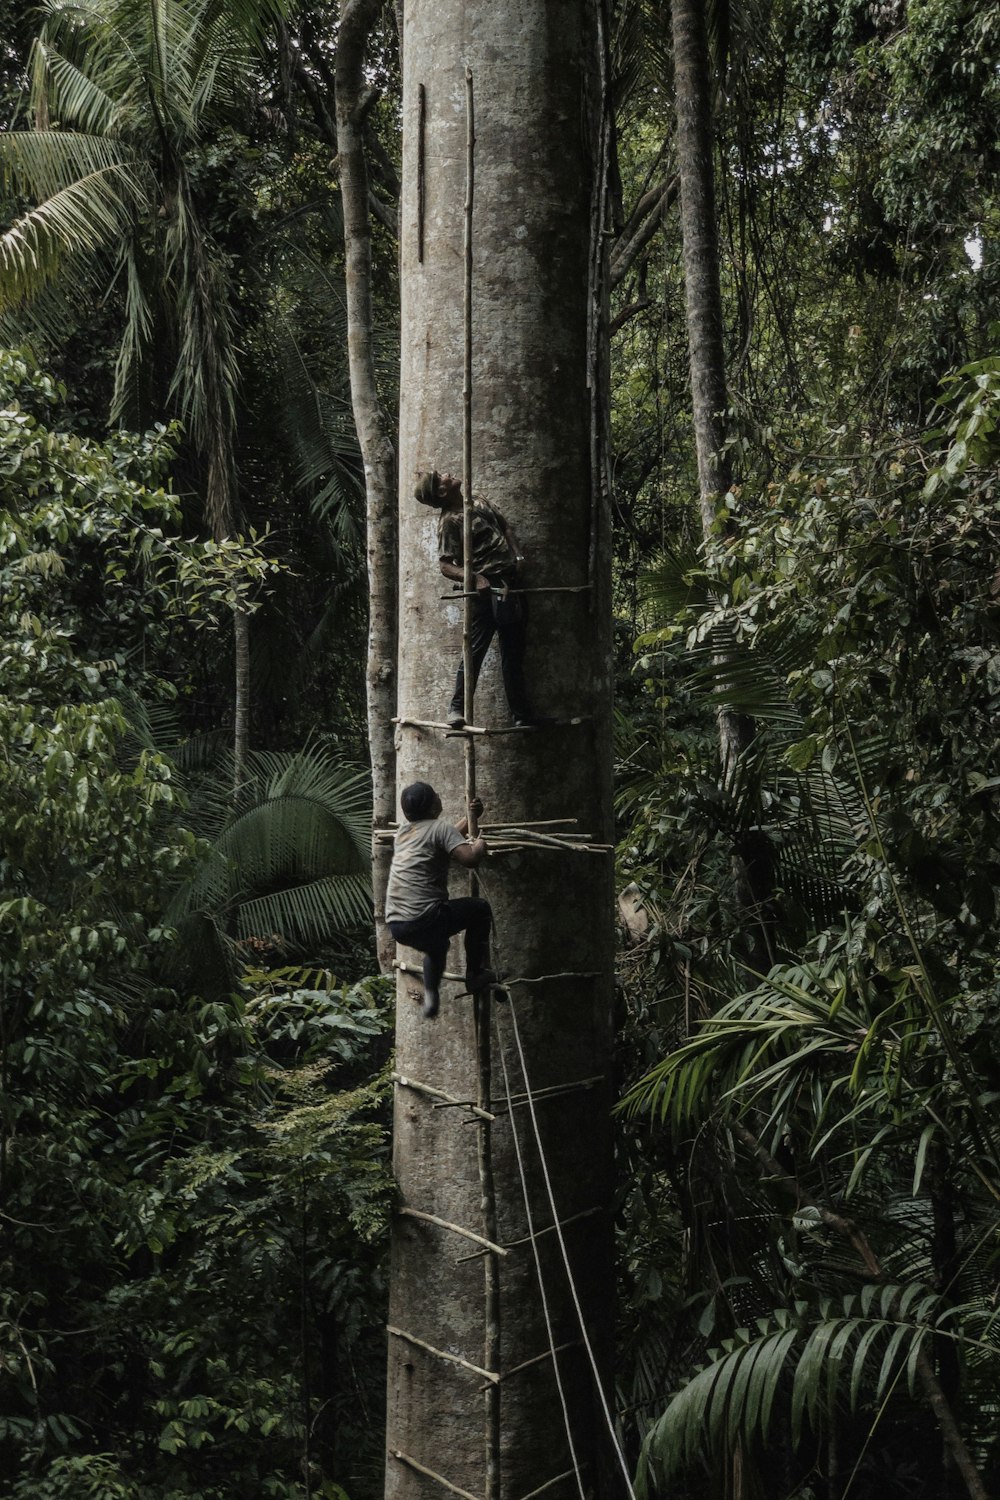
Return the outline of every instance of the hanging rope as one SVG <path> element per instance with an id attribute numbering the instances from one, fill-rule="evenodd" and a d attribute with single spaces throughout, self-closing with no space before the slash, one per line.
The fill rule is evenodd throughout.
<path id="1" fill-rule="evenodd" d="M 512 1028 L 521 1068 L 526 1098 L 554 1227 L 581 1333 L 609 1433 L 631 1500 L 636 1500 L 627 1464 L 619 1442 L 601 1378 L 598 1365 L 588 1333 L 567 1250 L 561 1222 L 556 1204 L 536 1114 L 534 1097 L 530 1085 L 513 996 L 509 996 L 509 1010 Z"/>
<path id="2" fill-rule="evenodd" d="M 607 1428 L 625 1483 L 630 1500 L 637 1500 L 627 1464 L 617 1434 L 584 1316 L 563 1233 L 563 1224 L 556 1203 L 535 1107 L 535 1096 L 530 1083 L 513 994 L 507 990 L 507 1003 L 524 1086 L 524 1093 L 541 1168 L 552 1221 L 586 1353 L 590 1364 Z M 514 1113 L 510 1105 L 510 1092 L 508 1086 L 508 1105 L 523 1193 L 528 1194 L 514 1123 Z M 502 955 L 494 926 L 494 943 L 497 965 L 502 966 Z M 506 1085 L 507 1071 L 502 1044 L 500 1054 Z"/>
<path id="3" fill-rule="evenodd" d="M 558 1363 L 555 1339 L 544 1281 L 524 1167 L 522 1152 L 516 1121 L 505 1053 L 502 1044 L 499 1050 L 512 1137 L 514 1145 L 531 1247 L 534 1260 L 552 1362 L 573 1469 L 581 1500 L 586 1500 L 581 1470 L 575 1448 L 567 1401 Z"/>

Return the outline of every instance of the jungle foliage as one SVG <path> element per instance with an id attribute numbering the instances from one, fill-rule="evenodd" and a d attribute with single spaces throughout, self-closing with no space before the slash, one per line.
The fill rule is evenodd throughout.
<path id="1" fill-rule="evenodd" d="M 718 0 L 708 8 L 733 486 L 708 542 L 697 525 L 666 0 L 616 0 L 609 13 L 616 137 L 610 219 L 620 870 L 648 920 L 620 950 L 619 1402 L 623 1436 L 646 1494 L 736 1500 L 947 1500 L 997 1489 L 998 891 L 1000 881 L 998 424 L 996 127 L 1000 7 L 971 0 Z M 363 475 L 350 417 L 333 77 L 338 7 L 115 0 L 31 7 L 0 2 L 0 292 L 8 350 L 0 358 L 0 1489 L 5 1500 L 228 1500 L 242 1495 L 367 1500 L 380 1492 L 387 1155 L 389 1004 L 367 935 Z M 388 7 L 370 46 L 369 151 L 380 395 L 395 407 L 399 53 Z M 233 619 L 250 615 L 251 751 L 232 788 Z M 720 774 L 718 709 L 753 723 L 752 746 L 729 776 Z M 230 474 L 233 526 L 212 529 L 213 463 Z M 747 906 L 735 861 L 752 862 L 756 903 Z"/>

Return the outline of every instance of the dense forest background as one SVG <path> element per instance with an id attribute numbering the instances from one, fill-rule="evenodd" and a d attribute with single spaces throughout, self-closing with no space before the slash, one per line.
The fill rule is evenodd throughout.
<path id="1" fill-rule="evenodd" d="M 997 1235 L 1000 1167 L 997 943 L 1000 649 L 998 141 L 1000 6 L 968 0 L 754 0 L 708 7 L 730 486 L 704 536 L 689 388 L 669 5 L 617 0 L 609 13 L 616 148 L 610 244 L 621 920 L 618 1401 L 622 1438 L 648 1495 L 795 1498 L 986 1496 L 998 1485 Z M 351 417 L 334 88 L 338 10 L 172 0 L 2 4 L 0 63 L 0 806 L 0 1494 L 8 1500 L 228 1500 L 240 1496 L 374 1498 L 381 1490 L 392 995 L 378 968 L 370 922 L 364 666 L 366 609 L 364 476 Z M 372 192 L 375 328 L 383 406 L 396 409 L 399 72 L 395 17 L 386 10 L 370 38 L 366 137 Z M 743 724 L 739 761 L 720 766 L 719 714 Z"/>

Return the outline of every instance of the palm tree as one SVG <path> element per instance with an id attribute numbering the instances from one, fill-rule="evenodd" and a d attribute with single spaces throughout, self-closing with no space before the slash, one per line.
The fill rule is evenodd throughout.
<path id="1" fill-rule="evenodd" d="M 223 542 L 239 528 L 239 507 L 235 463 L 237 369 L 229 276 L 224 258 L 214 243 L 192 182 L 190 160 L 211 127 L 238 106 L 262 25 L 275 8 L 270 0 L 110 0 L 87 0 L 68 8 L 50 0 L 44 25 L 33 49 L 31 99 L 36 127 L 0 137 L 0 166 L 7 191 L 32 202 L 0 239 L 0 315 L 8 327 L 30 324 L 57 337 L 68 305 L 118 290 L 125 304 L 111 417 L 123 415 L 154 358 L 169 350 L 169 397 L 187 423 L 204 475 L 205 517 L 216 541 Z M 248 745 L 249 695 L 248 615 L 238 606 L 234 611 L 236 665 L 234 743 L 236 778 L 241 776 Z"/>
<path id="2" fill-rule="evenodd" d="M 199 776 L 191 797 L 190 818 L 208 844 L 205 858 L 174 895 L 165 919 L 180 935 L 179 962 L 196 974 L 199 989 L 230 993 L 240 969 L 271 951 L 314 952 L 336 936 L 367 925 L 371 917 L 369 841 L 370 801 L 367 773 L 339 765 L 326 750 L 308 746 L 297 752 L 251 752 L 244 766 L 235 804 L 226 782 L 210 774 Z"/>

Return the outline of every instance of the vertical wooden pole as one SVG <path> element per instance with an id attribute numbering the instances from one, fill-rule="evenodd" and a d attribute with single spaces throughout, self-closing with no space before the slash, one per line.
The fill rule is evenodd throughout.
<path id="1" fill-rule="evenodd" d="M 474 722 L 474 689 L 471 629 L 475 601 L 475 576 L 472 563 L 472 507 L 474 503 L 472 473 L 472 244 L 475 130 L 472 69 L 466 68 L 467 135 L 464 240 L 463 508 L 463 588 L 465 592 L 463 638 L 464 688 L 463 712 L 467 723 Z M 487 1382 L 484 1394 L 485 1500 L 500 1500 L 500 1382 Z M 484 1368 L 499 1372 L 500 1355 L 500 1298 L 498 1257 L 490 1251 L 484 1256 Z M 477 1101 L 483 1112 L 489 1111 L 491 1100 L 491 997 L 488 989 L 475 996 L 474 1004 L 477 1056 Z M 481 1117 L 478 1122 L 477 1149 L 484 1237 L 495 1240 L 497 1223 L 490 1120 Z M 472 735 L 464 737 L 465 785 L 469 836 L 477 836 L 475 743 Z M 475 873 L 470 874 L 470 892 L 479 894 Z"/>
<path id="2" fill-rule="evenodd" d="M 474 723 L 474 691 L 471 631 L 473 614 L 475 576 L 472 565 L 472 269 L 473 262 L 472 241 L 474 186 L 474 156 L 475 134 L 472 70 L 466 67 L 467 134 L 466 149 L 466 190 L 464 212 L 464 321 L 463 402 L 463 588 L 465 596 L 463 634 L 464 693 L 463 713 L 467 723 Z M 476 795 L 475 753 L 472 736 L 465 738 L 465 770 L 467 810 L 470 836 L 476 836 L 477 826 L 472 805 Z"/>

